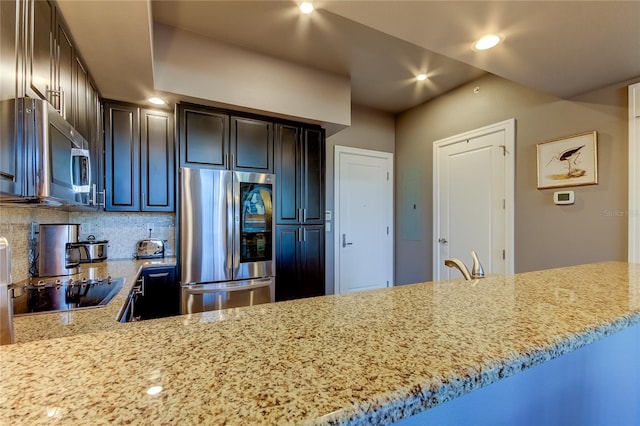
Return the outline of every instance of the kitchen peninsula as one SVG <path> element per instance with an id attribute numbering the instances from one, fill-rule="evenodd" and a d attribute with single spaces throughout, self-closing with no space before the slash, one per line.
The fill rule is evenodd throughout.
<path id="1" fill-rule="evenodd" d="M 312 298 L 126 324 L 104 331 L 0 347 L 0 424 L 245 424 L 387 424 L 415 414 L 426 416 L 441 407 L 486 390 L 630 330 L 637 341 L 640 318 L 640 265 L 616 261 L 506 276 L 492 276 L 476 281 L 455 280 L 411 285 L 358 293 Z M 625 371 L 635 383 L 624 390 L 631 399 L 640 396 L 639 369 Z"/>

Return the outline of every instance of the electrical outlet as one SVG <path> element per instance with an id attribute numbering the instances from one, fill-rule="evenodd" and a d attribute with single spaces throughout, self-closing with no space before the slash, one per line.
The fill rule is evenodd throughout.
<path id="1" fill-rule="evenodd" d="M 146 231 L 150 233 L 154 231 L 154 223 L 147 223 L 146 226 Z"/>

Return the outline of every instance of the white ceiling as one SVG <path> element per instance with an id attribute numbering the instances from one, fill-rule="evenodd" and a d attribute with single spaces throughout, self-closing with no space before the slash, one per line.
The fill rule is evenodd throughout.
<path id="1" fill-rule="evenodd" d="M 243 48 L 350 77 L 353 103 L 395 113 L 408 109 L 489 72 L 541 91 L 565 98 L 614 83 L 640 77 L 640 1 L 467 1 L 316 1 L 317 10 L 311 16 L 299 15 L 295 1 L 102 1 L 59 0 L 61 11 L 103 97 L 141 103 L 153 91 L 152 24 L 154 20 Z M 505 42 L 490 51 L 476 52 L 471 49 L 472 41 L 490 30 L 505 35 Z M 429 78 L 420 84 L 412 80 L 415 74 L 426 68 Z"/>

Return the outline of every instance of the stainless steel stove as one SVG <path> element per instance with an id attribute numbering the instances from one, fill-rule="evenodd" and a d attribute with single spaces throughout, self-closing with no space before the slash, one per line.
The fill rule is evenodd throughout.
<path id="1" fill-rule="evenodd" d="M 119 292 L 123 285 L 125 278 L 112 278 L 110 276 L 106 278 L 68 280 L 55 279 L 46 281 L 42 280 L 32 282 L 24 286 L 13 286 L 10 291 L 13 302 L 13 311 L 15 316 L 58 311 L 65 311 L 104 306 Z"/>

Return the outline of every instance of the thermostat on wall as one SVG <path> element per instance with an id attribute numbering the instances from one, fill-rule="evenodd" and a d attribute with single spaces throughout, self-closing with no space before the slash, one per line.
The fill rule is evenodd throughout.
<path id="1" fill-rule="evenodd" d="M 575 198 L 574 191 L 557 191 L 555 192 L 554 193 L 554 203 L 557 205 L 563 205 L 574 204 L 575 200 Z"/>

